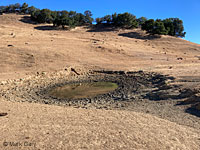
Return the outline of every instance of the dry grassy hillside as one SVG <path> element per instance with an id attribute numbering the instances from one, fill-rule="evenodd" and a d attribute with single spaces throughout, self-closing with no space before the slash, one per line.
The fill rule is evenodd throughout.
<path id="1" fill-rule="evenodd" d="M 4 81 L 9 79 L 18 79 L 23 82 L 23 79 L 32 76 L 45 72 L 52 73 L 62 70 L 67 67 L 76 67 L 88 70 L 89 69 L 119 70 L 130 71 L 141 70 L 166 74 L 182 79 L 194 79 L 194 82 L 187 82 L 186 86 L 189 87 L 199 86 L 200 66 L 200 45 L 178 38 L 167 36 L 156 37 L 150 36 L 139 29 L 129 30 L 117 30 L 94 28 L 78 27 L 70 31 L 54 30 L 49 24 L 35 24 L 31 22 L 28 16 L 9 14 L 0 15 L 0 80 Z M 174 120 L 180 116 L 175 117 L 170 120 L 165 120 L 152 115 L 138 112 L 117 110 L 77 109 L 69 107 L 62 107 L 50 105 L 14 102 L 8 102 L 5 97 L 1 96 L 0 99 L 0 134 L 2 138 L 0 141 L 0 149 L 17 149 L 15 147 L 3 145 L 3 142 L 15 142 L 19 141 L 23 143 L 27 141 L 32 144 L 28 149 L 131 149 L 180 149 L 190 150 L 200 149 L 200 141 L 199 124 L 198 117 L 187 115 L 179 120 L 186 119 L 188 124 L 194 124 L 195 127 L 181 124 Z M 1 90 L 9 89 L 5 83 L 1 82 Z M 27 149 L 26 146 L 16 147 L 22 149 Z M 6 116 L 1 115 L 2 112 L 7 112 Z M 16 83 L 20 88 L 21 83 Z M 157 111 L 155 106 L 153 111 Z M 142 107 L 149 107 L 145 105 Z"/>
<path id="2" fill-rule="evenodd" d="M 39 71 L 44 71 L 59 70 L 66 66 L 76 65 L 83 66 L 96 67 L 108 69 L 121 70 L 133 70 L 138 69 L 152 71 L 157 71 L 169 74 L 178 75 L 199 74 L 200 50 L 200 46 L 196 44 L 177 38 L 166 36 L 162 36 L 162 38 L 153 38 L 146 35 L 143 31 L 137 30 L 129 30 L 111 31 L 107 30 L 100 32 L 97 30 L 78 28 L 71 31 L 63 31 L 51 30 L 52 28 L 47 25 L 38 25 L 23 23 L 29 21 L 27 18 L 23 19 L 23 16 L 17 15 L 4 15 L 0 17 L 0 43 L 0 61 L 2 77 L 14 77 L 10 74 L 18 74 Z M 11 76 L 4 76 L 5 73 L 9 74 Z"/>

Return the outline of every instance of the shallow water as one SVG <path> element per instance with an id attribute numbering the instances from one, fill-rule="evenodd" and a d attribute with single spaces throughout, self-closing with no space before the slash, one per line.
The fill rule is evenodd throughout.
<path id="1" fill-rule="evenodd" d="M 61 87 L 57 87 L 51 90 L 50 89 L 49 95 L 54 97 L 64 99 L 62 98 L 70 99 L 87 98 L 89 98 L 94 97 L 101 94 L 105 94 L 115 90 L 118 86 L 116 83 L 108 82 L 89 82 L 87 83 L 82 83 L 68 84 Z"/>

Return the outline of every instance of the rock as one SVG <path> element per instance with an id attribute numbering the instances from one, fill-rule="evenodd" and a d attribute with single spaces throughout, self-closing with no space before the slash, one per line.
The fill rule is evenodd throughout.
<path id="1" fill-rule="evenodd" d="M 178 57 L 177 60 L 183 60 L 183 58 L 182 57 Z"/>
<path id="2" fill-rule="evenodd" d="M 8 115 L 8 113 L 0 113 L 0 117 Z"/>
<path id="3" fill-rule="evenodd" d="M 42 72 L 42 75 L 46 75 L 47 73 L 46 72 Z"/>
<path id="4" fill-rule="evenodd" d="M 1 81 L 0 85 L 4 85 L 7 84 L 7 81 Z"/>
<path id="5" fill-rule="evenodd" d="M 70 70 L 78 75 L 80 75 L 74 68 L 70 68 L 72 69 Z"/>
<path id="6" fill-rule="evenodd" d="M 138 73 L 144 73 L 143 70 L 139 70 Z"/>

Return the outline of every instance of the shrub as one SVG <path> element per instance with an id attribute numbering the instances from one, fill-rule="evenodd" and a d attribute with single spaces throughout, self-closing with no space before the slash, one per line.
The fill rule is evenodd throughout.
<path id="1" fill-rule="evenodd" d="M 101 18 L 96 18 L 96 21 L 97 25 L 102 24 L 103 23 L 103 19 Z"/>
<path id="2" fill-rule="evenodd" d="M 103 17 L 102 20 L 104 22 L 107 24 L 111 24 L 112 22 L 112 16 L 111 15 L 107 15 Z"/>
<path id="3" fill-rule="evenodd" d="M 37 21 L 40 23 L 52 23 L 53 21 L 53 19 L 51 15 L 52 14 L 51 10 L 47 9 L 42 9 L 37 17 Z"/>
<path id="4" fill-rule="evenodd" d="M 27 13 L 30 14 L 31 14 L 37 10 L 38 9 L 33 6 L 27 8 Z"/>
<path id="5" fill-rule="evenodd" d="M 147 32 L 148 33 L 153 34 L 168 35 L 180 37 L 184 37 L 186 33 L 187 32 L 182 32 L 184 31 L 183 22 L 183 21 L 178 18 L 167 18 L 169 19 L 162 20 L 158 19 L 155 21 L 152 19 L 145 21 L 146 22 L 142 24 L 142 30 L 146 30 Z"/>
<path id="6" fill-rule="evenodd" d="M 127 13 L 119 14 L 116 13 L 112 15 L 107 15 L 101 18 L 96 18 L 96 23 L 99 24 L 113 25 L 114 27 L 127 28 L 134 28 L 138 27 L 138 21 L 137 23 L 136 18 L 135 16 L 131 14 L 126 12 Z"/>
<path id="7" fill-rule="evenodd" d="M 93 20 L 91 11 L 88 10 L 84 12 L 85 18 L 84 20 L 85 24 L 92 24 Z"/>
<path id="8" fill-rule="evenodd" d="M 160 20 L 156 20 L 154 23 L 154 27 L 152 33 L 153 34 L 165 35 L 169 33 L 168 32 L 165 28 L 164 23 Z"/>
<path id="9" fill-rule="evenodd" d="M 154 25 L 155 21 L 152 19 L 148 19 L 150 20 L 144 21 L 146 22 L 142 24 L 142 30 L 146 30 L 148 34 L 149 33 L 153 33 Z"/>
<path id="10" fill-rule="evenodd" d="M 163 19 L 163 24 L 164 22 L 165 27 L 168 31 L 168 34 L 172 36 L 183 37 L 185 37 L 186 32 L 182 32 L 184 31 L 183 21 L 178 18 L 169 18 L 164 20 Z"/>
<path id="11" fill-rule="evenodd" d="M 137 21 L 140 27 L 141 26 L 145 23 L 146 20 L 147 22 L 147 18 L 145 17 L 141 17 L 137 19 Z"/>
<path id="12" fill-rule="evenodd" d="M 21 7 L 20 13 L 21 12 L 25 14 L 29 13 L 27 12 L 28 8 L 28 4 L 27 3 L 23 3 L 23 5 Z"/>
<path id="13" fill-rule="evenodd" d="M 131 14 L 126 12 L 127 13 L 119 14 L 118 14 L 115 23 L 114 21 L 114 25 L 115 25 L 122 28 L 134 28 L 138 27 L 138 21 L 137 23 L 136 18 L 135 16 Z"/>

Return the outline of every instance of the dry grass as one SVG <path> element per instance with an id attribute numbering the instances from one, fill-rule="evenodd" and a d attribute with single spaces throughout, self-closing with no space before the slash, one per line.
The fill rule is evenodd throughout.
<path id="1" fill-rule="evenodd" d="M 162 149 L 179 149 L 183 150 L 190 149 L 198 149 L 200 148 L 198 139 L 199 135 L 197 130 L 184 126 L 178 125 L 174 123 L 146 114 L 127 111 L 118 111 L 114 110 L 110 111 L 93 109 L 87 110 L 45 105 L 24 103 L 14 103 L 0 100 L 1 111 L 8 112 L 7 117 L 0 118 L 1 120 L 0 130 L 1 138 L 0 142 L 7 141 L 7 142 L 18 141 L 23 142 L 27 141 L 30 143 L 36 143 L 36 147 L 30 145 L 30 149 L 85 149 L 144 149 L 148 150 L 155 149 L 159 150 Z M 6 148 L 0 144 L 0 149 Z M 27 147 L 20 147 L 23 149 L 27 149 Z M 8 146 L 8 148 L 13 149 L 12 147 Z"/>
<path id="2" fill-rule="evenodd" d="M 34 29 L 37 27 L 45 25 L 37 25 L 24 23 L 18 20 L 24 16 L 17 15 L 4 15 L 0 17 L 1 21 L 0 26 L 0 65 L 1 79 L 6 78 L 14 78 L 17 73 L 17 77 L 22 75 L 39 71 L 53 71 L 62 69 L 67 66 L 83 66 L 94 67 L 117 70 L 140 70 L 156 71 L 176 76 L 183 75 L 200 74 L 199 67 L 199 63 L 200 61 L 197 56 L 199 56 L 200 49 L 199 45 L 177 38 L 166 36 L 162 36 L 162 38 L 149 39 L 148 36 L 146 39 L 140 38 L 145 36 L 144 32 L 137 30 L 122 30 L 118 31 L 92 32 L 84 28 L 77 28 L 71 31 L 43 30 Z M 8 47 L 8 45 L 13 45 L 12 47 Z M 182 60 L 178 60 L 177 58 L 182 58 Z M 131 36 L 125 36 L 130 34 L 131 32 Z"/>

